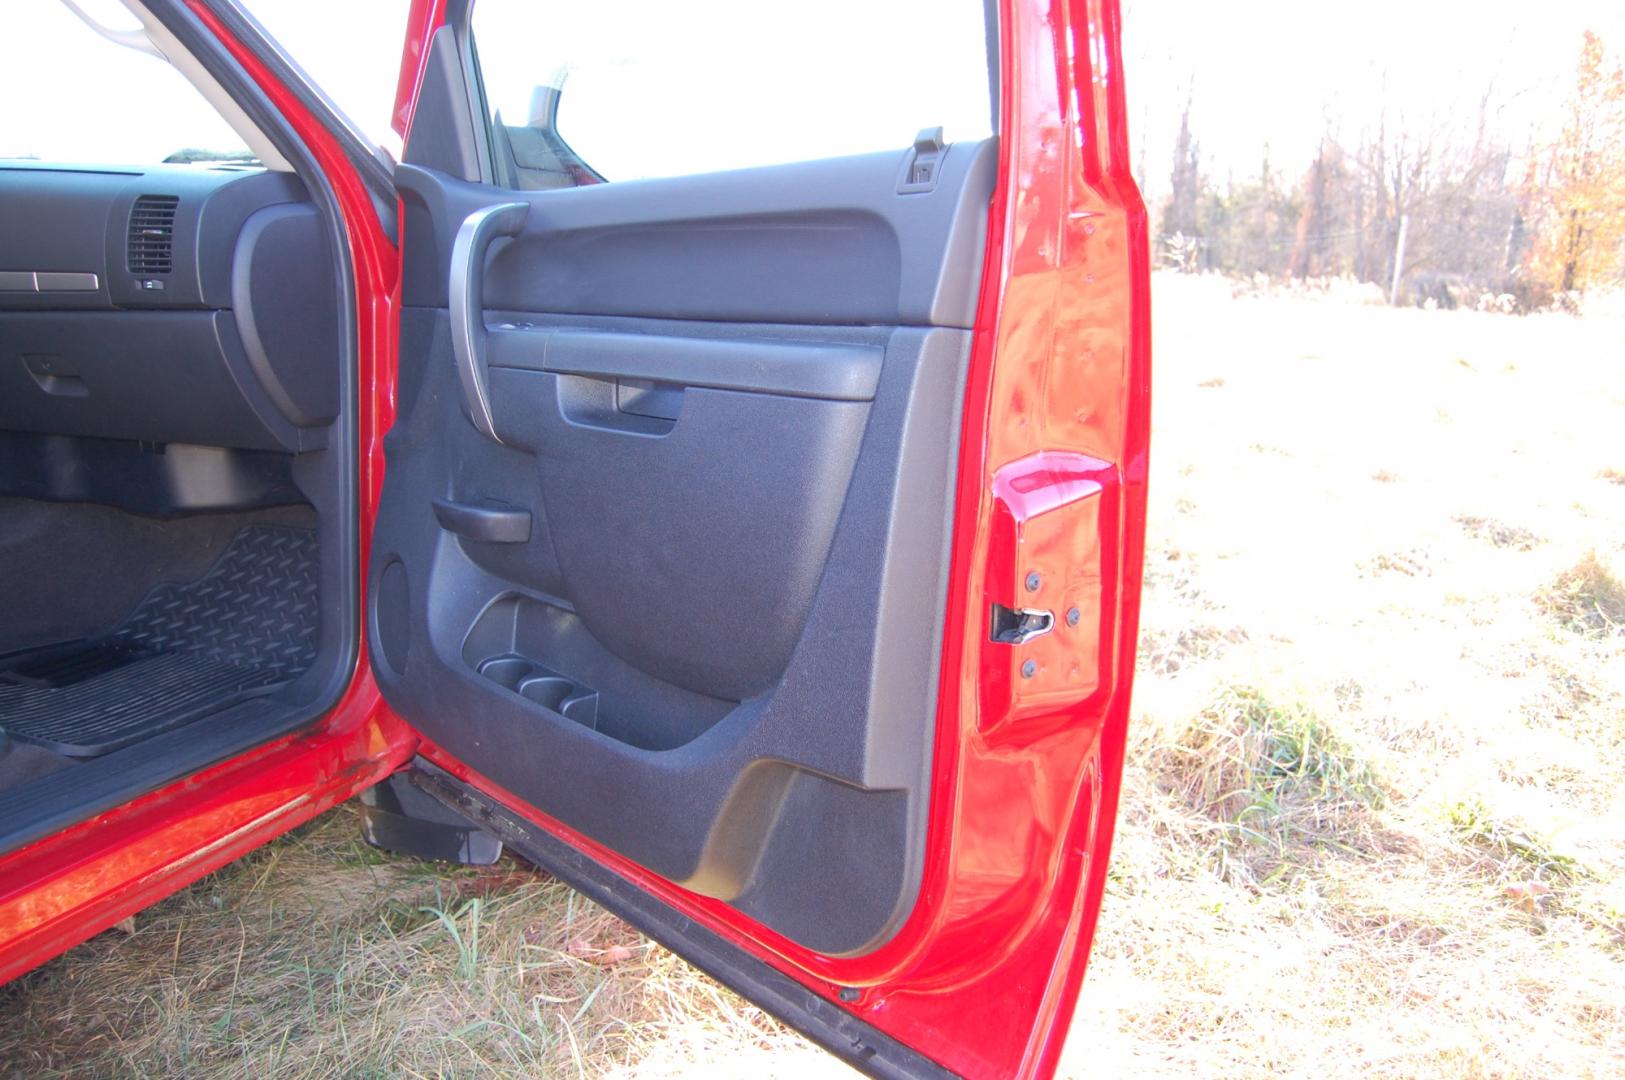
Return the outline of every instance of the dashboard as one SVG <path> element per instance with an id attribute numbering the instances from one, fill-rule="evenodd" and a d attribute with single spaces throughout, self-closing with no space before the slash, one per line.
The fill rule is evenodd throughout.
<path id="1" fill-rule="evenodd" d="M 12 161 L 0 167 L 0 431 L 291 452 L 321 448 L 338 410 L 338 318 L 334 263 L 322 220 L 296 176 L 245 166 L 86 167 Z"/>

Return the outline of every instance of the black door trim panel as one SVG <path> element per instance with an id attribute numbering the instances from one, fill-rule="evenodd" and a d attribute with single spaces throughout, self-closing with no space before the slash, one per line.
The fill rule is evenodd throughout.
<path id="1" fill-rule="evenodd" d="M 431 502 L 436 520 L 444 530 L 467 539 L 490 543 L 525 543 L 531 536 L 532 516 L 528 510 L 454 502 L 448 499 L 434 498 Z"/>
<path id="2" fill-rule="evenodd" d="M 375 672 L 390 705 L 438 746 L 549 815 L 677 884 L 720 900 L 824 955 L 861 955 L 889 939 L 913 909 L 923 864 L 959 426 L 996 158 L 992 140 L 948 147 L 933 190 L 898 191 L 910 149 L 705 175 L 519 193 L 465 182 L 417 166 L 400 168 L 404 243 L 398 403 L 371 559 Z M 493 238 L 481 266 L 480 319 L 493 440 L 472 424 L 455 351 L 453 243 L 472 213 L 514 203 L 527 208 L 514 235 Z M 497 507 L 530 517 L 528 540 L 504 540 L 447 507 Z"/>
<path id="3" fill-rule="evenodd" d="M 835 1005 L 710 930 L 681 915 L 565 843 L 517 817 L 489 797 L 420 757 L 405 775 L 413 785 L 497 837 L 512 850 L 764 1009 L 848 1064 L 870 1076 L 900 1080 L 948 1078 L 958 1075 Z"/>
<path id="4" fill-rule="evenodd" d="M 493 444 L 462 416 L 446 311 L 406 310 L 402 328 L 400 404 L 374 539 L 370 593 L 376 604 L 387 569 L 410 604 L 393 649 L 373 644 L 400 664 L 374 666 L 391 706 L 441 747 L 547 813 L 683 886 L 721 898 L 810 948 L 833 955 L 865 952 L 888 938 L 911 910 L 922 864 L 939 651 L 961 389 L 971 334 L 961 330 L 819 328 L 837 342 L 886 350 L 872 404 L 688 387 L 675 422 L 599 412 L 582 417 L 590 377 L 493 367 L 492 400 L 505 445 Z M 432 499 L 529 509 L 533 525 L 528 543 L 490 543 L 446 532 L 430 510 Z M 509 668 L 562 678 L 600 695 L 594 724 L 582 724 L 522 690 Z M 744 343 L 781 341 L 804 329 L 643 322 L 650 338 L 733 333 Z M 571 315 L 572 329 L 592 329 L 590 318 Z"/>
<path id="5" fill-rule="evenodd" d="M 606 378 L 643 380 L 687 386 L 838 401 L 872 401 L 879 380 L 883 349 L 849 344 L 680 337 L 583 330 L 552 329 L 500 322 L 487 330 L 490 366 Z"/>
<path id="6" fill-rule="evenodd" d="M 483 286 L 486 309 L 680 319 L 821 325 L 900 325 L 969 328 L 974 324 L 989 201 L 996 176 L 996 139 L 949 145 L 934 190 L 899 195 L 898 177 L 912 149 L 717 173 L 524 192 L 468 183 L 417 165 L 397 168 L 410 244 L 419 247 L 402 272 L 404 305 L 443 307 L 449 303 L 447 272 L 455 234 L 469 214 L 496 201 L 531 204 L 519 236 L 493 244 Z"/>

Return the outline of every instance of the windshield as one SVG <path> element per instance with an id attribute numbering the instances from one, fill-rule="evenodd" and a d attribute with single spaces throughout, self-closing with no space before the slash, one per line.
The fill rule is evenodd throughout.
<path id="1" fill-rule="evenodd" d="M 56 163 L 255 163 L 255 157 L 236 133 L 177 71 L 161 60 L 104 39 L 61 4 L 31 3 L 8 12 L 7 32 L 0 35 L 0 99 L 8 104 L 0 114 L 0 159 L 40 160 Z M 100 22 L 117 30 L 138 26 L 124 7 L 111 2 L 82 4 Z"/>

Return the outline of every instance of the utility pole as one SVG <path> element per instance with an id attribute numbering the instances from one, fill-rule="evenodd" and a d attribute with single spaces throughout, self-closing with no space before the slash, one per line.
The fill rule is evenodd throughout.
<path id="1" fill-rule="evenodd" d="M 1404 258 L 1408 227 L 1408 214 L 1402 214 L 1397 237 L 1389 302 L 1391 306 L 1397 306 L 1402 275 L 1404 267 Z"/>

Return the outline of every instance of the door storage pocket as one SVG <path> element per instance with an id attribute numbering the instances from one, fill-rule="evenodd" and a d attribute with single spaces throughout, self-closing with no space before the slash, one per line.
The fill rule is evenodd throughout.
<path id="1" fill-rule="evenodd" d="M 504 707 L 537 720 L 558 716 L 594 730 L 597 734 L 641 749 L 666 751 L 695 739 L 737 706 L 738 702 L 705 697 L 662 682 L 625 663 L 601 646 L 574 613 L 531 597 L 507 593 L 482 606 L 462 641 L 461 662 L 486 685 L 493 683 L 504 690 Z"/>
<path id="2" fill-rule="evenodd" d="M 530 701 L 587 727 L 597 729 L 598 692 L 522 656 L 506 654 L 488 658 L 476 667 L 479 674 Z"/>
<path id="3" fill-rule="evenodd" d="M 697 694 L 738 701 L 769 690 L 783 673 L 802 628 L 825 563 L 865 430 L 871 403 L 686 386 L 676 421 L 614 410 L 613 383 L 588 377 L 493 367 L 490 384 L 497 429 L 508 446 L 534 454 L 546 528 L 575 613 L 605 648 L 655 678 Z M 599 387 L 596 412 L 582 403 L 592 383 Z"/>

